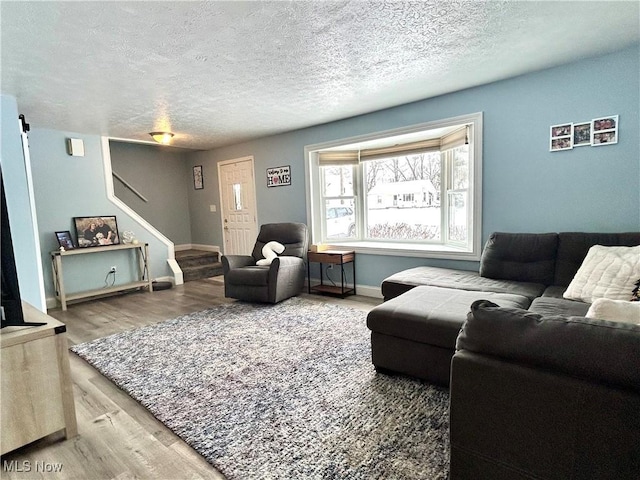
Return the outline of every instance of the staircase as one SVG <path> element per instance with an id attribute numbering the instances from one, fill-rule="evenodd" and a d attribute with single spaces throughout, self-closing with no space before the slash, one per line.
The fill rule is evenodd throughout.
<path id="1" fill-rule="evenodd" d="M 223 275 L 222 265 L 219 261 L 218 253 L 214 252 L 199 250 L 184 250 L 175 252 L 175 258 L 183 273 L 183 282 Z"/>

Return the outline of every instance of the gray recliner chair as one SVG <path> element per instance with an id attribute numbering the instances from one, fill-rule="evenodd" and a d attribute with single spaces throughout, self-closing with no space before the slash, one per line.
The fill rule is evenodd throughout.
<path id="1" fill-rule="evenodd" d="M 262 225 L 251 255 L 226 255 L 222 257 L 225 291 L 225 297 L 254 302 L 276 303 L 293 296 L 297 295 L 303 290 L 306 273 L 306 258 L 308 247 L 308 229 L 304 223 L 274 223 Z M 270 241 L 280 242 L 286 249 L 269 265 L 261 266 L 255 263 L 263 258 L 262 248 Z"/>

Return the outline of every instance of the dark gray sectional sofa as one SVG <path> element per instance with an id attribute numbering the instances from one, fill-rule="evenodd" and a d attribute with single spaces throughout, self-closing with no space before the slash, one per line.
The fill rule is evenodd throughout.
<path id="1" fill-rule="evenodd" d="M 592 233 L 572 232 L 535 234 L 534 233 L 492 233 L 484 247 L 478 272 L 423 266 L 399 272 L 385 279 L 381 287 L 385 302 L 372 310 L 368 315 L 367 324 L 372 333 L 372 362 L 378 370 L 402 373 L 425 379 L 438 384 L 449 385 L 451 359 L 455 351 L 455 341 L 473 302 L 477 300 L 489 300 L 502 307 L 515 307 L 546 315 L 562 315 L 585 316 L 590 304 L 564 299 L 562 295 L 578 270 L 590 247 L 597 244 L 608 246 L 632 246 L 640 244 L 640 232 L 618 233 Z"/>
<path id="2" fill-rule="evenodd" d="M 640 246 L 640 232 L 612 234 L 590 233 L 528 234 L 493 233 L 484 248 L 479 273 L 422 266 L 392 275 L 381 284 L 386 301 L 369 312 L 367 323 L 371 331 L 372 359 L 378 371 L 403 373 L 450 387 L 450 480 L 637 480 L 640 470 L 640 325 L 585 318 L 590 304 L 563 299 L 563 295 L 592 245 Z"/>

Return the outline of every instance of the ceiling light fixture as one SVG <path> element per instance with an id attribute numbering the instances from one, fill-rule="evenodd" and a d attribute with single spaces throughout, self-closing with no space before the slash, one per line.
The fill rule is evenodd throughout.
<path id="1" fill-rule="evenodd" d="M 161 144 L 165 144 L 166 145 L 170 143 L 171 139 L 174 135 L 173 133 L 167 132 L 151 132 L 150 135 L 157 142 Z"/>

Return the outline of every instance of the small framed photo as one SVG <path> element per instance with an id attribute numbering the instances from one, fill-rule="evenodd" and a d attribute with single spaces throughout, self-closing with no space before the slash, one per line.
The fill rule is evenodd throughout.
<path id="1" fill-rule="evenodd" d="M 615 144 L 618 142 L 618 122 L 619 118 L 617 114 L 612 116 L 602 117 L 597 119 L 593 119 L 591 123 L 591 146 L 599 146 Z"/>
<path id="2" fill-rule="evenodd" d="M 591 122 L 584 122 L 580 123 L 573 124 L 573 147 L 587 146 L 591 146 Z"/>
<path id="3" fill-rule="evenodd" d="M 116 218 L 115 216 L 97 216 L 93 217 L 74 217 L 76 236 L 79 248 L 96 247 L 101 246 L 116 245 L 120 244 Z"/>
<path id="4" fill-rule="evenodd" d="M 565 123 L 567 124 L 554 125 L 550 127 L 550 151 L 568 150 L 573 148 L 573 123 Z"/>
<path id="5" fill-rule="evenodd" d="M 203 183 L 203 167 L 200 165 L 193 167 L 193 173 L 194 189 L 199 190 L 197 189 L 202 189 L 204 188 Z"/>
<path id="6" fill-rule="evenodd" d="M 70 231 L 56 231 L 55 234 L 60 247 L 66 250 L 70 250 L 76 248 L 71 235 Z"/>

